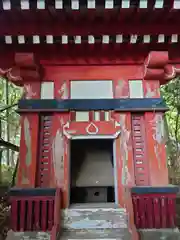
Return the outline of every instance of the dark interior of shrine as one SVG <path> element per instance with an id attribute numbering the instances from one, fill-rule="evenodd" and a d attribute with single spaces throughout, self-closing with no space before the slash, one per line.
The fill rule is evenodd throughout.
<path id="1" fill-rule="evenodd" d="M 114 178 L 113 155 L 113 140 L 107 139 L 85 139 L 81 140 L 71 140 L 71 152 L 70 156 L 71 174 L 70 204 L 81 203 L 100 203 L 113 202 L 115 201 L 114 186 Z"/>

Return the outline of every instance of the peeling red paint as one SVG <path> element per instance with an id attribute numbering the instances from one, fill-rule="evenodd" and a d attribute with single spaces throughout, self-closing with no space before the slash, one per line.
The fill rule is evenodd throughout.
<path id="1" fill-rule="evenodd" d="M 148 154 L 147 154 L 149 166 L 150 176 L 150 184 L 153 186 L 164 185 L 168 184 L 168 174 L 166 158 L 165 141 L 165 136 L 163 118 L 163 114 L 159 113 L 145 113 L 146 129 L 146 136 L 147 148 Z"/>
<path id="2" fill-rule="evenodd" d="M 140 125 L 144 124 L 143 139 L 147 152 L 144 156 L 146 165 L 144 173 L 144 182 L 137 182 L 138 174 L 134 161 L 135 161 L 133 137 L 132 114 L 130 111 L 126 112 L 104 111 L 102 108 L 97 111 L 86 111 L 88 120 L 77 121 L 77 112 L 73 110 L 66 112 L 52 112 L 52 131 L 50 135 L 50 140 L 51 146 L 49 162 L 50 166 L 48 176 L 47 187 L 56 187 L 61 188 L 62 194 L 62 208 L 69 208 L 70 184 L 70 143 L 71 139 L 87 137 L 108 137 L 114 139 L 114 157 L 116 165 L 116 178 L 117 202 L 121 207 L 126 208 L 129 215 L 129 229 L 133 232 L 134 239 L 138 239 L 133 217 L 134 217 L 130 188 L 136 184 L 140 185 L 147 184 L 154 186 L 168 184 L 168 178 L 166 162 L 165 145 L 163 138 L 162 121 L 163 117 L 162 113 L 148 112 L 142 113 L 144 121 Z M 89 80 L 112 80 L 113 90 L 112 94 L 114 98 L 130 98 L 129 85 L 129 80 L 142 80 L 144 96 L 146 98 L 160 98 L 159 88 L 165 76 L 165 67 L 168 63 L 166 51 L 161 53 L 150 53 L 151 59 L 148 59 L 144 64 L 104 66 L 100 65 L 88 66 L 52 66 L 50 61 L 48 65 L 43 65 L 44 71 L 43 79 L 34 81 L 24 81 L 26 90 L 26 99 L 36 99 L 40 98 L 40 87 L 42 81 L 54 81 L 54 97 L 57 99 L 69 99 L 71 95 L 70 87 L 71 81 L 80 80 L 78 81 Z M 25 113 L 22 117 L 22 126 L 25 118 L 29 121 L 32 153 L 31 163 L 27 170 L 32 173 L 28 177 L 28 183 L 22 185 L 23 169 L 27 169 L 25 162 L 27 152 L 25 135 L 23 127 L 22 130 L 20 152 L 20 166 L 18 170 L 18 181 L 17 186 L 24 187 L 35 187 L 35 177 L 37 170 L 37 161 L 39 142 L 39 113 L 33 113 L 29 114 Z"/>
<path id="3" fill-rule="evenodd" d="M 115 86 L 114 97 L 117 98 L 128 98 L 129 96 L 129 88 L 128 81 L 124 79 L 121 79 L 114 81 Z"/>
<path id="4" fill-rule="evenodd" d="M 24 87 L 24 97 L 27 99 L 39 99 L 40 97 L 41 87 L 41 83 L 39 82 L 25 82 Z"/>
<path id="5" fill-rule="evenodd" d="M 144 96 L 147 98 L 159 98 L 160 96 L 160 84 L 158 80 L 148 80 L 144 81 Z"/>
<path id="6" fill-rule="evenodd" d="M 21 117 L 21 124 L 22 128 L 21 131 L 20 152 L 19 159 L 20 157 L 20 163 L 18 168 L 17 179 L 17 186 L 20 187 L 35 187 L 36 175 L 36 170 L 38 151 L 39 131 L 39 118 L 38 114 L 27 114 Z M 28 125 L 27 128 L 27 132 L 25 136 L 25 128 L 26 130 L 25 121 Z M 30 148 L 28 151 L 27 145 L 26 145 L 27 143 Z M 29 156 L 27 151 L 32 152 Z M 27 161 L 26 159 L 27 157 L 29 162 L 27 165 Z"/>

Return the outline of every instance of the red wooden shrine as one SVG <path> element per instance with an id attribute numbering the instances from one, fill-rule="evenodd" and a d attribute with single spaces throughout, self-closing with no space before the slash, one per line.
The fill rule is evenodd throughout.
<path id="1" fill-rule="evenodd" d="M 120 207 L 126 209 L 129 217 L 129 228 L 133 233 L 133 239 L 138 239 L 136 228 L 175 228 L 175 195 L 176 189 L 168 186 L 168 174 L 166 160 L 165 141 L 165 135 L 163 123 L 164 114 L 167 108 L 160 96 L 160 85 L 164 84 L 180 74 L 179 33 L 179 25 L 180 3 L 175 0 L 135 0 L 73 1 L 57 0 L 51 1 L 1 0 L 0 33 L 0 74 L 14 83 L 24 88 L 24 94 L 19 103 L 18 111 L 21 116 L 20 162 L 18 168 L 16 187 L 11 190 L 12 210 L 12 231 L 51 231 L 51 239 L 55 239 L 61 228 L 60 221 L 60 209 L 68 209 L 71 204 L 71 173 L 72 157 L 71 146 L 75 142 L 97 141 L 110 140 L 112 144 L 112 170 L 111 183 L 105 184 L 101 183 L 102 179 L 95 181 L 97 175 L 103 175 L 103 168 L 95 167 L 92 173 L 100 170 L 93 180 L 90 175 L 76 181 L 76 185 L 86 187 L 84 179 L 88 181 L 87 186 L 101 187 L 112 185 L 114 193 L 114 202 Z M 79 157 L 85 145 L 79 148 Z M 19 222 L 19 213 L 22 217 Z"/>

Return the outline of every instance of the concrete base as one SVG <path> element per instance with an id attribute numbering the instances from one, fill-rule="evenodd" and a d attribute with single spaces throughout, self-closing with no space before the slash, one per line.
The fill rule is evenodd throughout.
<path id="1" fill-rule="evenodd" d="M 58 239 L 59 240 L 102 240 L 100 239 L 107 240 L 131 240 L 131 235 L 128 230 L 128 221 L 126 210 L 115 206 L 103 205 L 97 206 L 96 207 L 93 203 L 93 207 L 85 205 L 71 207 L 70 209 L 65 209 L 62 213 L 62 223 L 61 221 L 62 230 L 61 234 Z M 51 232 L 17 232 L 9 231 L 8 236 L 6 240 L 37 240 L 35 239 L 44 240 L 50 240 L 51 236 Z"/>
<path id="2" fill-rule="evenodd" d="M 11 230 L 10 230 L 7 235 L 7 236 L 6 240 L 37 240 L 35 239 L 40 240 L 50 240 L 51 234 L 48 232 L 14 232 Z"/>
<path id="3" fill-rule="evenodd" d="M 58 240 L 131 240 L 131 235 L 128 230 L 128 219 L 127 214 L 125 209 L 119 208 L 114 205 L 104 204 L 106 205 L 100 204 L 84 204 L 72 207 L 63 211 L 62 220 L 62 234 Z"/>
<path id="4" fill-rule="evenodd" d="M 64 231 L 62 235 L 59 239 L 60 240 L 131 240 L 131 235 L 128 230 L 129 229 L 92 229 L 94 230 L 87 229 L 89 230 Z"/>
<path id="5" fill-rule="evenodd" d="M 89 229 L 110 229 L 115 228 L 113 229 L 127 228 L 127 214 L 125 209 L 119 208 L 106 208 L 100 207 L 98 208 L 75 208 L 67 209 L 62 212 L 62 226 L 64 230 L 68 229 L 73 230 L 78 229 L 76 230 Z"/>
<path id="6" fill-rule="evenodd" d="M 148 230 L 144 229 L 139 231 L 140 236 L 140 240 L 153 240 L 151 239 L 158 240 L 180 240 L 180 233 L 178 229 L 146 229 Z"/>

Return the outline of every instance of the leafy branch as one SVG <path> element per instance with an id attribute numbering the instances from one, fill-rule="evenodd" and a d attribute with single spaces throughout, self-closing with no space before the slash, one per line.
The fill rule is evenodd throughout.
<path id="1" fill-rule="evenodd" d="M 168 162 L 170 167 L 174 169 L 174 171 L 180 171 L 180 78 L 175 78 L 170 82 L 162 87 L 161 90 L 162 95 L 166 102 L 169 108 L 169 110 L 166 114 L 166 119 L 169 136 L 167 143 L 168 155 Z"/>

